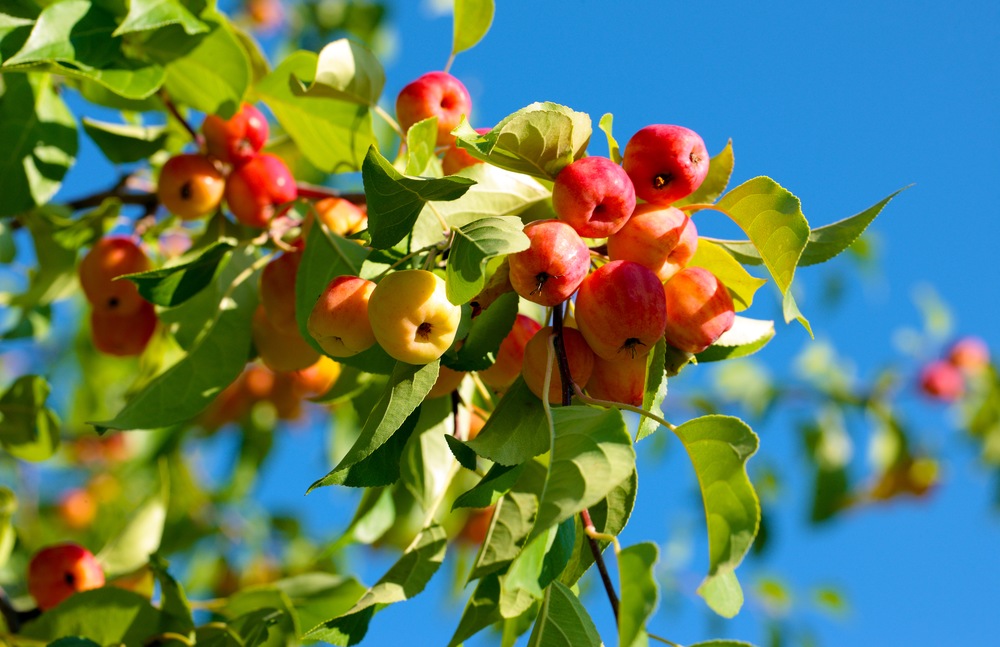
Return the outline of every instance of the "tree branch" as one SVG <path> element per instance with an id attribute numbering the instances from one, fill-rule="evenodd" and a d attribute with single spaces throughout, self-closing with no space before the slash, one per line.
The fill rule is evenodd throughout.
<path id="1" fill-rule="evenodd" d="M 185 129 L 189 133 L 193 140 L 199 148 L 203 145 L 203 141 L 199 134 L 179 111 L 177 107 L 169 96 L 165 90 L 161 89 L 158 94 L 159 97 L 167 109 L 170 115 L 174 117 Z"/>

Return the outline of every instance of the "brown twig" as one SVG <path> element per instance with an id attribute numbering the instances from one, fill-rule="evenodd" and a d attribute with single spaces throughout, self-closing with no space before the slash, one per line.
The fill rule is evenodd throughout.
<path id="1" fill-rule="evenodd" d="M 559 371 L 562 390 L 562 406 L 571 405 L 573 393 L 573 384 L 562 336 L 563 326 L 563 305 L 554 306 L 553 313 L 553 340 Z M 616 593 L 599 545 L 595 539 L 588 534 L 587 540 L 614 614 L 617 624 L 619 617 L 619 599 Z M 595 527 L 587 508 L 580 512 L 581 521 L 585 529 Z"/>
<path id="2" fill-rule="evenodd" d="M 169 96 L 166 91 L 161 89 L 158 94 L 159 97 L 168 111 L 170 115 L 174 117 L 185 129 L 190 135 L 193 140 L 200 149 L 204 141 L 199 134 L 179 111 L 177 107 Z"/>

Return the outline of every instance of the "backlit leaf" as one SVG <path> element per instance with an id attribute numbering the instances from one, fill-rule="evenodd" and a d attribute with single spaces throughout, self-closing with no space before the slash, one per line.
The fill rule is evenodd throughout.
<path id="1" fill-rule="evenodd" d="M 352 608 L 348 613 L 355 613 L 371 606 L 389 604 L 410 599 L 421 592 L 443 562 L 447 544 L 446 532 L 439 525 L 432 525 L 422 530 L 399 559 L 376 584 L 371 587 Z"/>
<path id="2" fill-rule="evenodd" d="M 649 541 L 623 548 L 617 557 L 621 592 L 619 610 L 619 644 L 623 647 L 635 647 L 648 644 L 645 629 L 646 623 L 656 608 L 658 597 L 658 589 L 654 569 L 658 556 L 657 546 Z"/>
<path id="3" fill-rule="evenodd" d="M 150 634 L 150 628 L 160 624 L 160 612 L 152 606 L 149 599 L 137 593 L 114 587 L 102 587 L 77 593 L 23 626 L 18 636 L 48 642 L 64 636 L 85 636 L 101 645 L 141 645 Z"/>
<path id="4" fill-rule="evenodd" d="M 521 551 L 530 532 L 538 509 L 538 504 L 544 485 L 546 470 L 538 461 L 530 460 L 524 464 L 513 486 L 497 503 L 487 535 L 483 542 L 469 579 L 478 578 L 501 569 L 512 561 Z"/>
<path id="5" fill-rule="evenodd" d="M 732 148 L 732 140 L 729 140 L 723 150 L 711 158 L 708 173 L 700 187 L 690 195 L 677 201 L 674 205 L 678 207 L 689 204 L 697 204 L 712 203 L 725 191 L 731 176 L 734 165 L 734 158 Z"/>
<path id="6" fill-rule="evenodd" d="M 112 35 L 117 36 L 128 33 L 154 30 L 170 24 L 179 24 L 187 34 L 204 33 L 209 27 L 199 20 L 178 0 L 129 0 L 128 4 L 129 8 L 128 13 L 123 21 Z"/>
<path id="7" fill-rule="evenodd" d="M 667 394 L 668 381 L 665 368 L 666 345 L 665 340 L 661 338 L 647 357 L 647 374 L 644 391 L 642 408 L 658 416 L 662 416 L 662 406 Z M 640 416 L 639 427 L 635 438 L 637 442 L 650 435 L 659 429 L 660 423 L 646 416 Z"/>
<path id="8" fill-rule="evenodd" d="M 523 222 L 516 216 L 483 218 L 455 230 L 447 267 L 447 296 L 453 304 L 465 304 L 484 288 L 486 277 L 486 261 L 496 256 L 518 252 L 528 248 L 529 240 L 523 232 Z"/>
<path id="9" fill-rule="evenodd" d="M 751 355 L 765 346 L 775 335 L 774 321 L 759 320 L 736 316 L 732 328 L 725 333 L 713 344 L 696 356 L 699 363 L 729 359 Z"/>
<path id="10" fill-rule="evenodd" d="M 415 432 L 410 438 L 396 463 L 404 484 L 424 510 L 429 510 L 450 482 L 451 471 L 455 460 L 445 438 L 453 438 L 454 422 L 450 398 L 436 398 L 426 402 L 421 406 L 420 415 Z"/>
<path id="11" fill-rule="evenodd" d="M 592 620 L 578 597 L 566 586 L 558 582 L 554 582 L 548 588 L 527 647 L 601 647 L 603 644 Z"/>
<path id="12" fill-rule="evenodd" d="M 637 475 L 635 471 L 620 483 L 601 501 L 589 507 L 590 516 L 595 528 L 599 533 L 616 536 L 624 529 L 634 506 L 637 492 Z M 569 562 L 558 578 L 566 586 L 574 586 L 594 562 L 593 554 L 579 516 L 575 518 L 576 530 L 576 544 Z M 599 548 L 603 552 L 611 542 L 602 539 L 597 541 Z"/>
<path id="13" fill-rule="evenodd" d="M 812 230 L 805 250 L 799 261 L 800 266 L 812 265 L 828 261 L 847 249 L 865 230 L 891 200 L 909 187 L 905 187 L 894 192 L 874 205 L 857 214 L 842 220 Z"/>
<path id="14" fill-rule="evenodd" d="M 754 295 L 758 289 L 766 283 L 766 279 L 757 278 L 748 273 L 743 266 L 720 246 L 710 240 L 701 238 L 698 243 L 696 252 L 688 265 L 705 268 L 713 273 L 726 287 L 732 297 L 735 311 L 739 312 L 748 309 L 752 303 Z"/>
<path id="15" fill-rule="evenodd" d="M 124 528 L 116 535 L 110 539 L 97 556 L 107 577 L 111 578 L 134 571 L 148 563 L 150 555 L 158 551 L 166 519 L 166 505 L 160 497 L 154 497 L 143 504 L 133 512 Z"/>
<path id="16" fill-rule="evenodd" d="M 149 158 L 164 147 L 168 137 L 167 127 L 152 125 L 146 126 L 100 122 L 84 117 L 82 124 L 85 131 L 112 163 L 119 164 L 138 162 Z"/>
<path id="17" fill-rule="evenodd" d="M 493 0 L 454 0 L 454 21 L 452 55 L 468 50 L 477 44 L 487 33 L 492 23 L 495 9 Z"/>
<path id="18" fill-rule="evenodd" d="M 464 507 L 483 508 L 494 504 L 507 492 L 513 487 L 523 469 L 523 465 L 511 466 L 505 466 L 495 463 L 477 485 L 457 498 L 452 505 L 452 510 Z"/>
<path id="19" fill-rule="evenodd" d="M 622 152 L 618 143 L 612 134 L 613 116 L 611 113 L 607 113 L 600 118 L 599 127 L 605 134 L 608 142 L 609 153 L 608 157 L 617 164 L 622 164 Z"/>
<path id="20" fill-rule="evenodd" d="M 449 642 L 447 647 L 456 647 L 483 629 L 503 619 L 499 610 L 500 586 L 499 576 L 496 572 L 482 578 L 478 583 L 467 603 L 455 632 Z"/>
<path id="21" fill-rule="evenodd" d="M 314 74 L 310 74 L 312 81 L 308 86 L 300 80 L 297 88 L 293 86 L 295 95 L 336 99 L 367 106 L 376 106 L 384 86 L 385 76 L 381 64 L 373 53 L 362 44 L 348 39 L 342 38 L 329 43 L 320 50 Z"/>

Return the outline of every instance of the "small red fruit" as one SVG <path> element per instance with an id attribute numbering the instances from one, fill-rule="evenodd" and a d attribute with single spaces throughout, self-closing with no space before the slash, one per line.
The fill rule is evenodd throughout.
<path id="1" fill-rule="evenodd" d="M 227 121 L 216 115 L 207 115 L 202 124 L 202 128 L 208 153 L 218 159 L 235 166 L 248 162 L 262 149 L 268 139 L 269 129 L 267 119 L 257 108 L 250 104 L 243 104 L 239 112 Z"/>
<path id="2" fill-rule="evenodd" d="M 276 372 L 286 372 L 304 369 L 318 361 L 320 355 L 301 335 L 298 330 L 287 332 L 276 327 L 271 321 L 263 307 L 258 305 L 251 322 L 251 329 L 253 342 L 262 361 L 266 366 Z"/>
<path id="3" fill-rule="evenodd" d="M 969 336 L 959 339 L 950 347 L 947 358 L 949 363 L 958 368 L 964 373 L 972 375 L 982 372 L 990 362 L 990 352 L 985 342 L 981 338 Z"/>
<path id="4" fill-rule="evenodd" d="M 697 250 L 698 234 L 693 221 L 683 212 L 673 207 L 663 207 L 647 203 L 638 206 L 622 229 L 608 238 L 608 255 L 611 260 L 630 260 L 641 264 L 652 270 L 662 282 L 669 280 L 675 273 L 687 265 Z"/>
<path id="5" fill-rule="evenodd" d="M 154 306 L 143 300 L 138 309 L 130 313 L 123 313 L 93 309 L 90 318 L 92 340 L 95 348 L 105 354 L 123 357 L 141 355 L 155 332 L 158 320 Z"/>
<path id="6" fill-rule="evenodd" d="M 732 299 L 726 287 L 714 274 L 700 267 L 687 267 L 675 274 L 663 287 L 667 308 L 666 342 L 676 348 L 689 353 L 698 353 L 706 349 L 731 327 L 735 319 L 735 314 Z"/>
<path id="7" fill-rule="evenodd" d="M 300 249 L 293 251 L 287 251 L 270 261 L 261 272 L 260 281 L 260 301 L 273 325 L 284 333 L 298 333 L 295 303 L 296 299 L 295 285 L 302 254 Z"/>
<path id="8" fill-rule="evenodd" d="M 455 139 L 450 133 L 461 121 L 463 115 L 467 117 L 471 110 L 471 98 L 464 84 L 452 75 L 441 71 L 433 71 L 423 75 L 403 88 L 397 97 L 396 106 L 397 120 L 405 133 L 413 124 L 433 116 L 437 117 L 438 133 L 436 143 L 440 146 L 452 143 Z"/>
<path id="9" fill-rule="evenodd" d="M 143 304 L 148 304 L 140 295 L 135 284 L 127 280 L 114 280 L 119 276 L 147 271 L 152 266 L 144 252 L 132 238 L 127 236 L 108 236 L 97 241 L 81 261 L 78 268 L 80 283 L 85 296 L 95 310 L 104 313 L 130 314 L 138 311 Z"/>
<path id="10" fill-rule="evenodd" d="M 920 372 L 919 383 L 922 390 L 925 394 L 935 399 L 948 402 L 955 401 L 964 394 L 964 378 L 959 368 L 945 360 L 936 360 L 926 364 Z"/>
<path id="11" fill-rule="evenodd" d="M 618 231 L 631 216 L 636 204 L 636 194 L 630 179 L 620 165 L 605 157 L 586 157 L 573 162 L 561 170 L 554 183 L 552 195 L 553 208 L 560 219 L 573 227 L 582 238 L 605 238 Z"/>
<path id="12" fill-rule="evenodd" d="M 637 196 L 645 201 L 666 206 L 691 194 L 701 185 L 708 173 L 710 158 L 702 138 L 695 132 L 682 126 L 657 124 L 642 128 L 627 143 L 623 157 L 623 167 L 633 182 Z"/>
<path id="13" fill-rule="evenodd" d="M 368 349 L 377 342 L 368 315 L 368 305 L 370 297 L 376 286 L 374 282 L 354 276 L 346 275 L 336 277 L 329 283 L 311 311 L 307 324 L 308 331 L 325 353 L 333 357 L 348 357 Z"/>
<path id="14" fill-rule="evenodd" d="M 570 225 L 558 220 L 543 220 L 530 223 L 523 229 L 531 244 L 528 249 L 509 255 L 509 279 L 512 286 L 519 295 L 533 302 L 549 307 L 562 303 L 574 293 L 587 274 L 590 264 L 590 251 L 582 239 Z"/>
<path id="15" fill-rule="evenodd" d="M 524 349 L 527 343 L 541 328 L 541 324 L 525 315 L 518 314 L 511 330 L 500 344 L 494 364 L 488 368 L 477 373 L 484 383 L 497 389 L 506 389 L 513 383 L 521 372 L 524 354 Z"/>
<path id="16" fill-rule="evenodd" d="M 483 163 L 483 161 L 474 157 L 464 149 L 459 146 L 454 142 L 449 145 L 444 154 L 442 160 L 442 167 L 444 175 L 452 175 L 463 169 L 479 164 Z M 477 128 L 476 131 L 480 136 L 490 131 L 490 128 Z"/>
<path id="17" fill-rule="evenodd" d="M 257 155 L 231 173 L 226 183 L 225 192 L 225 199 L 235 218 L 244 225 L 259 228 L 266 228 L 273 217 L 277 207 L 293 200 L 297 197 L 297 187 L 293 176 L 285 163 L 276 156 L 267 153 Z"/>
<path id="18" fill-rule="evenodd" d="M 594 398 L 636 406 L 642 406 L 646 379 L 647 357 L 621 357 L 610 360 L 595 356 L 594 370 L 587 385 L 588 394 Z"/>
<path id="19" fill-rule="evenodd" d="M 222 199 L 226 185 L 226 180 L 210 158 L 200 154 L 180 154 L 172 157 L 163 165 L 158 181 L 157 196 L 161 204 L 169 211 L 183 220 L 194 220 L 212 213 L 217 209 Z"/>
<path id="20" fill-rule="evenodd" d="M 105 582 L 103 570 L 93 554 L 83 547 L 73 543 L 64 543 L 43 548 L 34 555 L 29 564 L 27 578 L 28 590 L 42 611 L 51 609 L 76 592 L 102 587 Z"/>
<path id="21" fill-rule="evenodd" d="M 549 350 L 549 339 L 552 335 L 553 328 L 548 326 L 539 330 L 525 346 L 522 374 L 527 387 L 539 398 L 543 398 L 546 369 Z M 570 376 L 573 382 L 581 388 L 586 387 L 594 369 L 594 354 L 579 330 L 563 327 L 563 343 L 568 362 Z M 562 402 L 562 381 L 555 355 L 553 352 L 550 385 L 548 396 L 549 402 L 557 404 Z"/>

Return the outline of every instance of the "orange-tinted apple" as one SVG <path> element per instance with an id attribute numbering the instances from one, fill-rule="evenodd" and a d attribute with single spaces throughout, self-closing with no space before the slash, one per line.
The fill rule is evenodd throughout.
<path id="1" fill-rule="evenodd" d="M 209 157 L 199 154 L 180 154 L 172 157 L 162 166 L 158 182 L 157 195 L 160 203 L 169 211 L 183 220 L 194 220 L 213 213 L 221 202 L 226 186 L 226 179 Z"/>
<path id="2" fill-rule="evenodd" d="M 327 354 L 334 357 L 348 357 L 366 350 L 375 344 L 376 340 L 368 314 L 369 300 L 376 286 L 374 282 L 354 276 L 345 275 L 336 277 L 329 283 L 313 308 L 307 322 L 307 328 L 310 334 Z"/>
<path id="3" fill-rule="evenodd" d="M 990 359 L 989 349 L 984 340 L 978 337 L 967 336 L 956 341 L 950 348 L 947 355 L 947 361 L 966 374 L 972 375 L 981 373 L 989 363 Z"/>
<path id="4" fill-rule="evenodd" d="M 276 327 L 270 320 L 262 305 L 258 305 L 252 319 L 251 331 L 254 344 L 263 363 L 277 373 L 303 369 L 315 363 L 321 355 L 296 331 L 286 332 Z"/>
<path id="5" fill-rule="evenodd" d="M 45 611 L 51 609 L 76 592 L 98 588 L 104 585 L 105 581 L 103 570 L 92 553 L 82 546 L 72 543 L 64 543 L 46 547 L 37 552 L 32 558 L 28 567 L 27 588 L 41 610 Z"/>
<path id="6" fill-rule="evenodd" d="M 93 309 L 90 316 L 91 336 L 95 348 L 105 354 L 123 357 L 141 355 L 155 332 L 158 321 L 154 306 L 143 300 L 136 311 L 124 314 Z"/>
<path id="7" fill-rule="evenodd" d="M 587 384 L 587 390 L 589 395 L 595 398 L 635 406 L 642 406 L 645 386 L 647 357 L 637 357 L 626 356 L 608 360 L 595 355 L 595 360 L 593 372 Z"/>
<path id="8" fill-rule="evenodd" d="M 73 530 L 81 530 L 91 526 L 97 514 L 97 504 L 92 495 L 86 490 L 82 488 L 75 488 L 66 492 L 60 497 L 57 507 L 59 517 L 66 526 Z"/>
<path id="9" fill-rule="evenodd" d="M 444 175 L 452 175 L 464 169 L 484 162 L 474 157 L 454 142 L 452 142 L 448 147 L 442 157 L 442 168 Z M 490 131 L 490 128 L 477 128 L 476 132 L 481 135 Z"/>
<path id="10" fill-rule="evenodd" d="M 239 112 L 227 120 L 215 115 L 207 115 L 202 124 L 202 131 L 205 138 L 205 144 L 209 154 L 229 164 L 237 166 L 250 160 L 262 149 L 268 138 L 269 130 L 267 119 L 257 108 L 250 104 L 243 104 Z"/>
<path id="11" fill-rule="evenodd" d="M 289 377 L 301 395 L 305 397 L 312 397 L 322 395 L 331 389 L 341 374 L 342 368 L 338 362 L 326 356 L 320 356 L 319 360 L 312 365 L 300 370 L 288 373 Z"/>
<path id="12" fill-rule="evenodd" d="M 279 206 L 292 201 L 298 196 L 295 180 L 286 164 L 279 157 L 265 153 L 257 155 L 231 173 L 226 183 L 225 198 L 230 210 L 238 221 L 250 227 L 265 228 L 276 214 L 276 210 Z"/>
<path id="13" fill-rule="evenodd" d="M 637 196 L 647 202 L 666 206 L 693 193 L 703 183 L 709 168 L 710 158 L 702 138 L 695 132 L 682 126 L 657 124 L 642 128 L 627 143 L 623 156 L 623 167 L 633 182 Z"/>
<path id="14" fill-rule="evenodd" d="M 673 207 L 664 207 L 648 203 L 637 206 L 632 216 L 618 232 L 610 236 L 607 241 L 608 255 L 611 260 L 627 260 L 639 263 L 654 271 L 661 282 L 667 281 L 677 272 L 687 266 L 697 249 L 698 235 L 693 221 L 683 212 Z"/>
<path id="15" fill-rule="evenodd" d="M 663 335 L 668 313 L 661 282 L 649 268 L 631 261 L 611 261 L 592 273 L 581 283 L 576 300 L 575 318 L 577 326 L 596 355 L 608 359 L 645 356 Z"/>
<path id="16" fill-rule="evenodd" d="M 459 540 L 470 545 L 477 546 L 481 544 L 486 538 L 492 519 L 494 511 L 494 506 L 482 508 L 475 508 L 471 509 L 465 523 L 457 536 Z"/>
<path id="17" fill-rule="evenodd" d="M 145 302 L 139 293 L 135 284 L 127 280 L 114 280 L 119 276 L 147 271 L 151 266 L 149 259 L 133 238 L 128 236 L 110 236 L 100 239 L 82 259 L 78 268 L 79 280 L 85 296 L 95 310 L 107 313 L 129 314 L 138 311 Z"/>
<path id="18" fill-rule="evenodd" d="M 702 352 L 732 326 L 735 316 L 732 299 L 724 284 L 709 271 L 699 267 L 687 267 L 675 274 L 663 287 L 667 306 L 667 323 L 665 333 L 666 342 L 677 349 L 691 353 Z"/>
<path id="19" fill-rule="evenodd" d="M 523 229 L 530 242 L 529 249 L 508 255 L 510 284 L 519 295 L 533 302 L 549 307 L 562 303 L 572 295 L 586 276 L 590 265 L 590 251 L 580 236 L 570 225 L 558 220 L 542 220 L 530 223 Z"/>
<path id="20" fill-rule="evenodd" d="M 406 86 L 397 95 L 396 106 L 397 121 L 405 133 L 413 124 L 433 116 L 437 118 L 438 133 L 436 142 L 438 146 L 446 145 L 454 141 L 451 131 L 459 125 L 463 116 L 469 116 L 471 109 L 471 98 L 464 84 L 452 75 L 441 71 L 428 72 Z"/>
<path id="21" fill-rule="evenodd" d="M 524 354 L 524 349 L 527 343 L 541 328 L 541 324 L 525 315 L 518 314 L 511 330 L 500 344 L 494 364 L 485 370 L 477 372 L 479 376 L 485 384 L 498 389 L 506 389 L 513 383 L 521 372 Z"/>
<path id="22" fill-rule="evenodd" d="M 295 285 L 302 254 L 298 249 L 294 251 L 286 251 L 269 262 L 261 272 L 260 281 L 260 302 L 272 324 L 282 331 L 289 334 L 298 332 L 298 325 L 296 319 L 296 298 Z"/>
<path id="23" fill-rule="evenodd" d="M 330 197 L 317 201 L 313 206 L 318 217 L 331 232 L 345 237 L 363 230 L 367 227 L 367 215 L 362 209 L 353 203 L 343 198 Z M 312 225 L 313 216 L 311 211 L 303 222 L 303 238 L 307 237 Z"/>
<path id="24" fill-rule="evenodd" d="M 372 292 L 368 304 L 368 315 L 375 338 L 385 351 L 394 359 L 411 364 L 425 364 L 441 357 L 454 341 L 461 318 L 461 308 L 447 300 L 445 281 L 431 272 L 423 270 L 403 270 L 390 273 L 380 281 Z"/>
<path id="25" fill-rule="evenodd" d="M 552 327 L 547 326 L 540 329 L 525 346 L 522 373 L 525 383 L 532 392 L 541 399 L 543 395 L 549 344 L 553 331 Z M 594 369 L 594 354 L 581 333 L 577 329 L 563 327 L 563 343 L 567 358 L 571 380 L 582 389 L 586 387 Z M 562 402 L 562 381 L 555 355 L 553 352 L 550 385 L 548 396 L 550 402 L 557 404 Z"/>
<path id="26" fill-rule="evenodd" d="M 461 383 L 467 373 L 463 371 L 456 371 L 441 365 L 437 380 L 425 398 L 430 399 L 447 395 L 453 392 Z"/>

